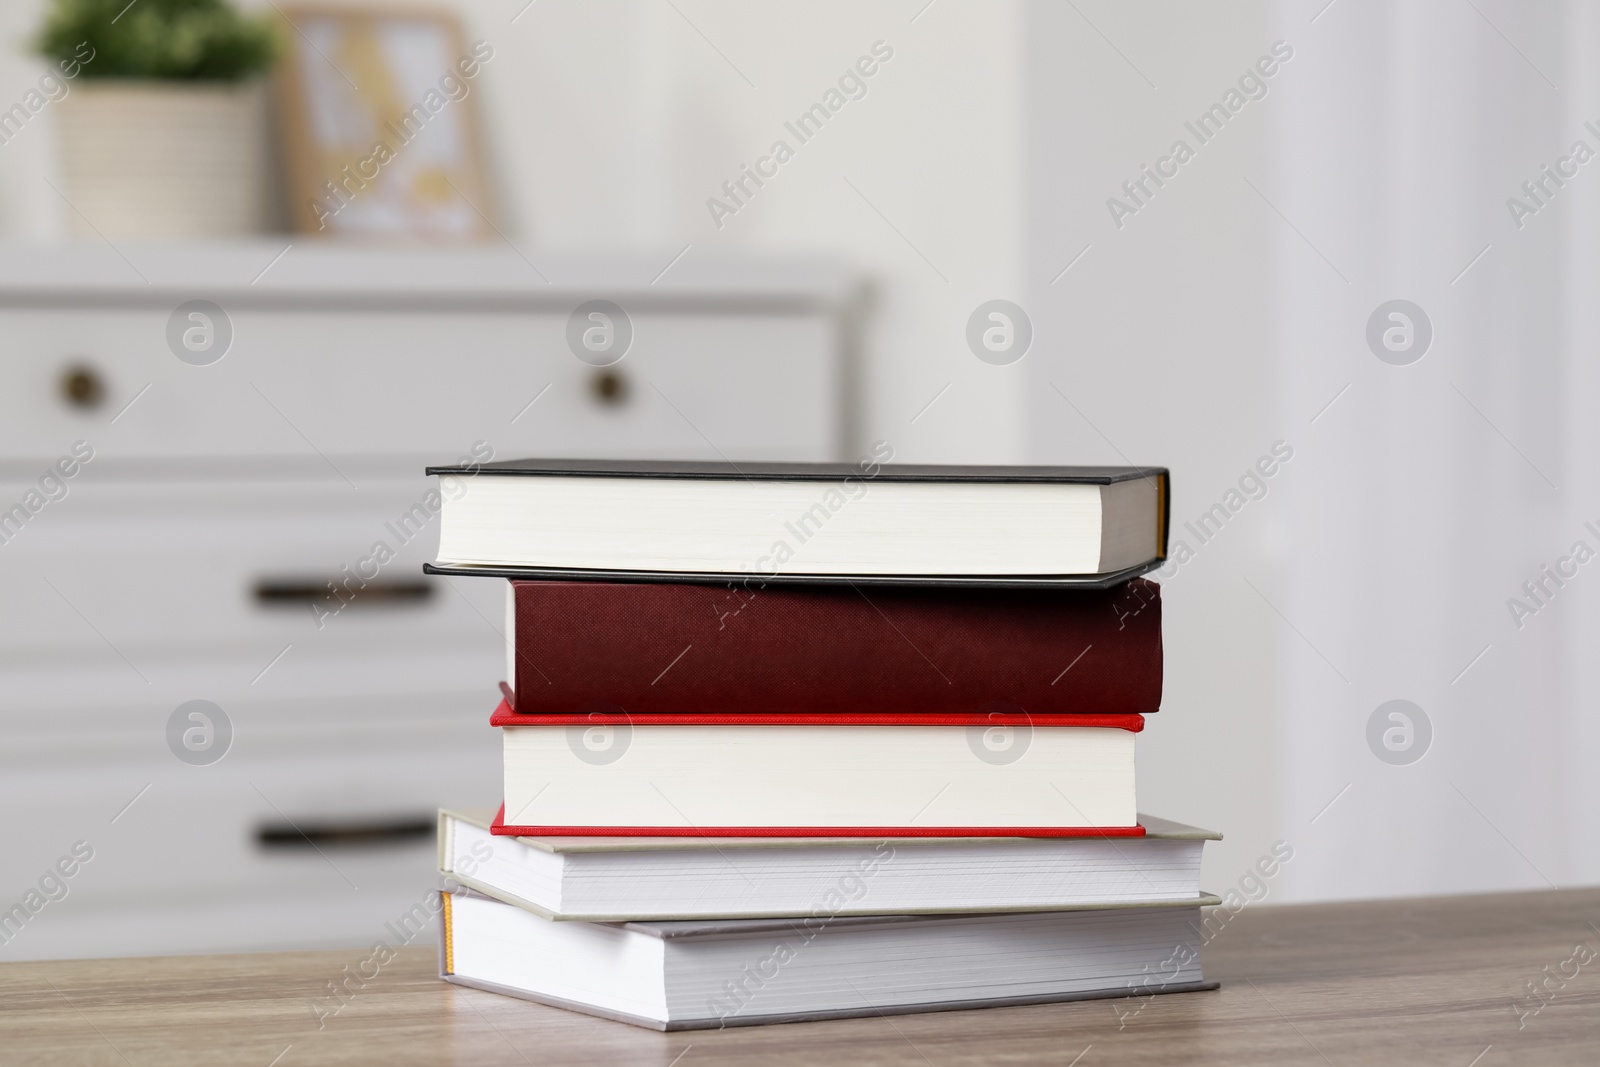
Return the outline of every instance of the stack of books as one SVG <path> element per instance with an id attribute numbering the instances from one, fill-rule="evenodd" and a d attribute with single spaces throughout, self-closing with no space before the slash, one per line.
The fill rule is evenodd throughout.
<path id="1" fill-rule="evenodd" d="M 1139 576 L 1164 559 L 1169 493 L 1165 469 L 527 461 L 429 470 L 447 480 L 437 572 L 507 580 L 507 681 L 491 719 L 504 747 L 504 804 L 499 811 L 441 811 L 438 864 L 452 886 L 441 909 L 442 975 L 449 981 L 665 1030 L 1206 990 L 1200 955 L 1201 848 L 1217 834 L 1136 812 L 1134 742 L 1162 696 L 1160 587 Z"/>

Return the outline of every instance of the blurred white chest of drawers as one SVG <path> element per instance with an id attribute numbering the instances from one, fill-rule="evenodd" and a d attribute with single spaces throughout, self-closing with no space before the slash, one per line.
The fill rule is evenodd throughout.
<path id="1" fill-rule="evenodd" d="M 419 571 L 438 541 L 422 467 L 473 455 L 842 459 L 850 438 L 850 358 L 859 291 L 850 273 L 824 263 L 717 260 L 534 261 L 507 247 L 462 253 L 332 248 L 281 242 L 220 247 L 0 249 L 0 698 L 0 797 L 7 829 L 0 865 L 0 959 L 374 944 L 434 886 L 433 809 L 499 802 L 499 739 L 487 723 L 504 665 L 501 583 L 427 578 Z M 328 614 L 328 583 L 371 568 L 380 541 L 394 555 L 338 613 Z M 222 709 L 198 719 L 176 710 L 194 700 Z"/>

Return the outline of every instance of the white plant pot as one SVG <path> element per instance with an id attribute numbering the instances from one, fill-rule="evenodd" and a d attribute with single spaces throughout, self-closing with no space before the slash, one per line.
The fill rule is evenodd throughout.
<path id="1" fill-rule="evenodd" d="M 152 239 L 222 238 L 260 232 L 265 218 L 265 110 L 261 86 L 203 83 L 80 80 L 54 108 L 58 124 L 62 191 L 68 201 L 68 230 L 76 236 Z"/>

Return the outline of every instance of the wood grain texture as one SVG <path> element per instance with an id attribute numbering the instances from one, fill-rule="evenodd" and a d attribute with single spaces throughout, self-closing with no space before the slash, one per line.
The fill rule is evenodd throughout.
<path id="1" fill-rule="evenodd" d="M 1584 966 L 1522 1028 L 1513 1005 L 1546 966 L 1555 974 L 1580 942 L 1600 949 L 1600 889 L 1286 907 L 1249 907 L 1221 927 L 1202 953 L 1207 975 L 1225 983 L 1221 991 L 1151 998 L 1119 1027 L 1119 1017 L 1140 1005 L 1126 1000 L 665 1034 L 447 985 L 436 978 L 433 951 L 408 948 L 321 1028 L 309 1004 L 329 982 L 370 955 L 361 951 L 31 963 L 0 966 L 0 1063 L 143 1065 L 236 1064 L 287 1067 L 309 1064 L 629 1064 L 688 1067 L 741 1064 L 953 1065 L 1007 1063 L 1155 1065 L 1221 1063 L 1252 1065 L 1396 1063 L 1488 1067 L 1510 1064 L 1594 1064 L 1600 1057 L 1600 958 Z"/>

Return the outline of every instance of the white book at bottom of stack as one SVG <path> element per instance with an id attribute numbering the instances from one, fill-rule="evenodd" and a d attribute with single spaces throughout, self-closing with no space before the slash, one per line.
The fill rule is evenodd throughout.
<path id="1" fill-rule="evenodd" d="M 864 842 L 860 839 L 518 838 L 487 834 L 491 812 L 440 812 L 440 869 L 457 887 L 443 896 L 440 972 L 448 981 L 661 1030 L 673 1030 L 1012 1005 L 1212 989 L 1201 968 L 1202 908 L 1220 901 L 1199 891 L 1200 847 L 1216 833 L 1142 815 L 1141 838 L 915 839 Z"/>

